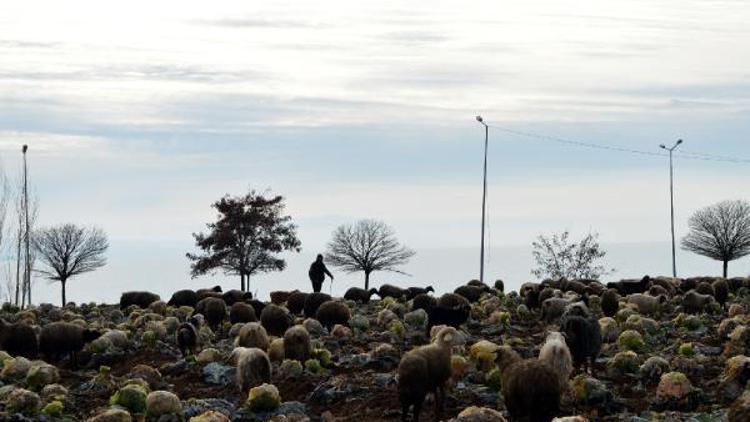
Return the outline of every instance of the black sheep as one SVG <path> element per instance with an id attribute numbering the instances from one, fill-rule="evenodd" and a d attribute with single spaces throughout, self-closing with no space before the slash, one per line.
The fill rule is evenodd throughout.
<path id="1" fill-rule="evenodd" d="M 361 288 L 355 287 L 351 287 L 345 292 L 344 297 L 346 300 L 350 300 L 359 303 L 367 304 L 370 300 L 372 295 L 378 293 L 377 289 L 372 288 L 368 291 Z"/>
<path id="2" fill-rule="evenodd" d="M 534 358 L 532 359 L 520 360 L 513 362 L 509 365 L 501 364 L 502 395 L 507 409 L 512 420 L 526 420 L 530 422 L 550 422 L 559 411 L 562 393 L 561 384 L 558 376 L 555 372 L 546 362 Z"/>
<path id="3" fill-rule="evenodd" d="M 58 360 L 62 354 L 70 354 L 71 365 L 73 369 L 77 369 L 78 365 L 77 353 L 81 351 L 86 344 L 94 340 L 101 335 L 98 331 L 83 328 L 78 325 L 62 321 L 49 323 L 42 328 L 39 338 L 39 351 L 49 359 Z"/>
<path id="4" fill-rule="evenodd" d="M 8 323 L 0 318 L 0 349 L 4 350 L 9 354 L 13 356 L 22 356 L 30 359 L 34 359 L 38 352 L 38 342 L 36 334 L 31 326 L 23 323 Z"/>
<path id="5" fill-rule="evenodd" d="M 142 291 L 131 291 L 122 293 L 120 300 L 120 309 L 125 309 L 132 305 L 135 305 L 143 309 L 147 309 L 150 304 L 156 301 L 160 301 L 160 296 L 156 294 L 150 292 Z"/>
<path id="6" fill-rule="evenodd" d="M 246 303 L 250 304 L 253 308 L 257 317 L 258 316 L 260 315 L 267 304 L 257 299 L 250 299 L 252 300 L 247 300 Z"/>
<path id="7" fill-rule="evenodd" d="M 198 341 L 198 332 L 199 322 L 197 318 L 190 318 L 190 320 L 179 325 L 175 333 L 176 341 L 183 357 L 184 357 L 191 353 L 195 353 Z"/>
<path id="8" fill-rule="evenodd" d="M 228 307 L 237 302 L 241 302 L 253 299 L 252 293 L 233 289 L 226 292 L 222 293 L 222 298 Z"/>
<path id="9" fill-rule="evenodd" d="M 412 299 L 412 310 L 422 309 L 429 313 L 433 308 L 437 306 L 437 299 L 430 295 L 423 293 L 416 296 Z"/>
<path id="10" fill-rule="evenodd" d="M 405 296 L 406 292 L 405 289 L 392 285 L 388 284 L 383 284 L 378 291 L 378 295 L 383 299 L 387 297 L 391 297 L 398 300 Z"/>
<path id="11" fill-rule="evenodd" d="M 304 314 L 306 318 L 315 318 L 318 309 L 321 304 L 332 299 L 330 295 L 323 293 L 317 292 L 308 294 L 305 300 L 304 307 Z"/>
<path id="12" fill-rule="evenodd" d="M 563 319 L 560 330 L 564 335 L 572 356 L 574 365 L 584 365 L 588 362 L 593 369 L 593 363 L 600 353 L 602 343 L 601 330 L 598 321 L 593 318 L 586 318 L 574 315 Z"/>
<path id="13" fill-rule="evenodd" d="M 605 316 L 609 317 L 613 317 L 619 310 L 619 296 L 616 289 L 608 289 L 602 294 L 601 301 L 601 308 Z"/>
<path id="14" fill-rule="evenodd" d="M 435 291 L 433 287 L 432 286 L 428 286 L 424 288 L 420 287 L 411 287 L 407 288 L 405 292 L 407 300 L 411 300 L 415 298 L 417 296 L 421 294 L 426 294 L 430 292 L 434 292 Z"/>
<path id="15" fill-rule="evenodd" d="M 500 279 L 497 279 L 494 283 L 494 288 L 502 293 L 504 293 L 504 281 Z"/>
<path id="16" fill-rule="evenodd" d="M 542 288 L 539 284 L 533 283 L 525 283 L 520 287 L 519 293 L 523 299 L 523 302 L 527 308 L 531 310 L 539 308 L 542 302 L 539 299 L 540 292 Z"/>
<path id="17" fill-rule="evenodd" d="M 639 280 L 623 280 L 616 282 L 611 282 L 607 284 L 607 288 L 613 288 L 617 289 L 620 294 L 624 296 L 637 293 L 645 293 L 651 286 L 651 280 L 648 275 Z"/>
<path id="18" fill-rule="evenodd" d="M 199 296 L 206 293 L 222 293 L 222 289 L 221 286 L 217 285 L 215 287 L 209 288 L 200 289 L 196 290 L 196 292 Z"/>
<path id="19" fill-rule="evenodd" d="M 696 287 L 696 292 L 707 295 L 714 296 L 715 294 L 714 288 L 713 288 L 712 284 L 706 281 L 701 281 Z"/>
<path id="20" fill-rule="evenodd" d="M 459 295 L 450 293 L 446 293 L 438 300 L 437 305 L 428 312 L 428 321 L 427 332 L 428 334 L 433 326 L 442 325 L 446 325 L 457 328 L 468 320 L 471 310 L 471 306 L 467 299 Z"/>
<path id="21" fill-rule="evenodd" d="M 446 293 L 441 296 L 438 300 L 438 305 L 443 307 L 452 308 L 466 307 L 470 308 L 471 306 L 468 300 L 462 296 L 454 293 Z"/>
<path id="22" fill-rule="evenodd" d="M 294 317 L 283 307 L 272 304 L 267 304 L 260 315 L 260 320 L 262 325 L 270 335 L 282 337 L 288 328 L 292 326 Z"/>
<path id="23" fill-rule="evenodd" d="M 481 297 L 483 293 L 487 292 L 490 288 L 470 285 L 465 285 L 459 287 L 454 290 L 454 293 L 464 297 L 471 302 L 478 302 Z"/>
<path id="24" fill-rule="evenodd" d="M 728 296 L 729 290 L 729 286 L 726 280 L 720 279 L 713 282 L 714 296 L 715 300 L 723 307 L 725 306 Z"/>
<path id="25" fill-rule="evenodd" d="M 293 291 L 274 291 L 270 292 L 271 303 L 278 305 L 283 305 L 293 293 L 298 292 L 298 289 Z"/>
<path id="26" fill-rule="evenodd" d="M 331 300 L 323 303 L 318 309 L 315 318 L 330 331 L 336 324 L 347 325 L 349 320 L 351 317 L 351 313 L 348 307 L 345 303 Z"/>
<path id="27" fill-rule="evenodd" d="M 206 321 L 213 330 L 218 330 L 226 316 L 226 304 L 222 299 L 213 297 L 208 297 L 199 301 L 196 306 L 195 312 L 203 315 Z"/>
<path id="28" fill-rule="evenodd" d="M 188 289 L 184 289 L 175 292 L 171 297 L 167 304 L 175 307 L 186 306 L 195 307 L 198 301 L 198 295 L 195 291 Z"/>
<path id="29" fill-rule="evenodd" d="M 250 305 L 246 303 L 242 302 L 235 302 L 230 308 L 229 314 L 230 324 L 253 322 L 257 322 L 257 317 L 255 313 L 254 308 Z"/>
<path id="30" fill-rule="evenodd" d="M 305 301 L 308 295 L 307 293 L 299 292 L 294 292 L 289 295 L 286 301 L 286 305 L 289 312 L 295 315 L 299 315 L 303 311 L 304 307 Z"/>

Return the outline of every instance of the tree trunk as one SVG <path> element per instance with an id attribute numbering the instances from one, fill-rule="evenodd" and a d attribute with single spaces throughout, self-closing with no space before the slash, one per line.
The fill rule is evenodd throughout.
<path id="1" fill-rule="evenodd" d="M 241 291 L 245 292 L 245 274 L 243 273 L 240 274 L 241 278 Z"/>
<path id="2" fill-rule="evenodd" d="M 724 260 L 723 263 L 723 278 L 727 279 L 728 269 L 728 260 Z"/>
<path id="3" fill-rule="evenodd" d="M 369 290 L 369 280 L 370 272 L 365 271 L 365 290 Z"/>
<path id="4" fill-rule="evenodd" d="M 61 287 L 62 303 L 62 307 L 65 307 L 66 303 L 66 282 L 65 280 L 61 280 Z"/>
<path id="5" fill-rule="evenodd" d="M 20 271 L 21 261 L 21 255 L 22 235 L 21 228 L 19 225 L 19 229 L 17 245 L 16 268 L 16 275 L 15 296 L 15 300 L 14 305 L 18 306 L 20 301 L 21 283 L 21 278 L 20 280 L 21 275 Z"/>

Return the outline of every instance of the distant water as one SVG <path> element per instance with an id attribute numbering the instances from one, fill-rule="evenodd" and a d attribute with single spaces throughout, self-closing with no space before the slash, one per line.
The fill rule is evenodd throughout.
<path id="1" fill-rule="evenodd" d="M 209 276 L 193 279 L 189 275 L 189 264 L 183 253 L 191 249 L 191 244 L 118 241 L 112 240 L 108 266 L 98 271 L 68 281 L 68 301 L 116 303 L 122 290 L 149 290 L 159 294 L 166 299 L 177 289 L 221 285 L 226 289 L 239 288 L 239 277 Z M 422 286 L 430 284 L 440 293 L 453 290 L 458 285 L 478 276 L 479 248 L 447 248 L 443 249 L 417 249 L 417 256 L 403 269 L 412 276 L 389 273 L 373 273 L 370 284 L 375 287 L 385 282 L 401 286 Z M 616 272 L 604 279 L 636 278 L 645 275 L 671 275 L 671 251 L 667 242 L 631 243 L 603 244 L 608 253 L 603 262 L 606 266 L 617 268 Z M 506 289 L 517 289 L 521 283 L 533 280 L 530 271 L 533 265 L 530 246 L 504 246 L 492 248 L 489 253 L 485 279 L 490 282 L 500 277 L 505 281 Z M 311 290 L 306 271 L 318 251 L 304 251 L 302 254 L 288 254 L 288 266 L 286 271 L 255 276 L 250 282 L 250 290 L 266 300 L 271 290 Z M 721 263 L 678 250 L 678 276 L 720 275 Z M 33 293 L 34 303 L 45 302 L 60 303 L 59 283 L 52 284 L 42 279 L 37 279 Z M 332 288 L 333 294 L 340 296 L 351 286 L 363 286 L 363 274 L 346 274 L 332 268 L 335 278 Z M 748 276 L 750 272 L 750 257 L 730 263 L 730 276 Z M 323 291 L 328 292 L 331 285 L 327 280 Z"/>

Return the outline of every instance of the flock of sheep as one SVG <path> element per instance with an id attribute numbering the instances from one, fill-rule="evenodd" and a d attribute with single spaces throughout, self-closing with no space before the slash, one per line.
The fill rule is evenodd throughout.
<path id="1" fill-rule="evenodd" d="M 402 420 L 418 420 L 427 396 L 433 394 L 436 419 L 442 420 L 447 388 L 455 372 L 454 353 L 466 347 L 490 347 L 494 361 L 491 365 L 500 372 L 502 398 L 510 420 L 551 421 L 561 413 L 561 402 L 572 376 L 577 373 L 593 373 L 603 344 L 602 320 L 614 317 L 626 307 L 644 316 L 657 315 L 663 307 L 675 304 L 687 314 L 700 313 L 712 306 L 723 310 L 730 294 L 745 286 L 742 279 L 705 281 L 700 279 L 679 280 L 645 277 L 640 280 L 625 280 L 605 285 L 595 280 L 550 280 L 522 285 L 518 292 L 506 292 L 500 279 L 491 286 L 474 280 L 436 298 L 432 287 L 401 288 L 386 284 L 377 289 L 350 288 L 341 300 L 322 293 L 272 291 L 270 302 L 266 303 L 238 290 L 223 292 L 221 288 L 176 291 L 165 304 L 157 294 L 146 292 L 126 292 L 121 295 L 120 308 L 124 317 L 136 311 L 139 316 L 164 316 L 176 309 L 187 309 L 174 330 L 172 340 L 184 357 L 197 354 L 204 345 L 203 329 L 235 341 L 230 360 L 236 368 L 236 386 L 245 394 L 252 388 L 271 382 L 274 361 L 295 360 L 304 363 L 313 357 L 314 350 L 310 332 L 334 332 L 350 326 L 357 304 L 368 304 L 374 294 L 385 304 L 375 318 L 378 324 L 403 318 L 405 312 L 421 312 L 425 315 L 424 334 L 427 344 L 415 345 L 401 354 L 397 372 L 397 388 Z M 35 358 L 40 355 L 54 363 L 67 353 L 72 369 L 78 366 L 77 354 L 90 342 L 105 336 L 111 343 L 127 341 L 122 331 L 105 327 L 91 327 L 83 320 L 49 322 L 41 327 L 35 324 L 33 310 L 19 311 L 13 323 L 0 320 L 0 348 L 12 356 Z M 535 357 L 524 358 L 509 345 L 499 345 L 470 336 L 464 328 L 478 304 L 487 302 L 488 298 L 500 299 L 504 309 L 511 309 L 514 317 L 536 320 L 545 327 L 546 339 Z M 51 305 L 45 305 L 37 311 L 51 313 Z"/>

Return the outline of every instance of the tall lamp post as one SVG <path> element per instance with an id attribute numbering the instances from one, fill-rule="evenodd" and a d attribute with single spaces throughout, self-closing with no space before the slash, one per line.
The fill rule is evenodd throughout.
<path id="1" fill-rule="evenodd" d="M 675 278 L 677 277 L 676 266 L 675 234 L 674 223 L 674 200 L 673 177 L 673 152 L 679 145 L 683 143 L 683 139 L 678 139 L 676 143 L 670 149 L 663 144 L 658 145 L 663 149 L 669 152 L 670 172 L 670 201 L 671 223 L 672 258 L 673 276 Z"/>
<path id="2" fill-rule="evenodd" d="M 484 126 L 485 132 L 484 155 L 483 178 L 482 210 L 481 233 L 480 269 L 480 282 L 484 282 L 484 256 L 485 234 L 485 223 L 486 201 L 487 177 L 487 162 L 488 140 L 488 126 L 480 115 L 476 115 L 476 120 Z"/>
<path id="3" fill-rule="evenodd" d="M 25 247 L 25 270 L 24 281 L 26 294 L 28 298 L 28 305 L 31 306 L 31 272 L 30 249 L 30 233 L 28 193 L 28 187 L 27 164 L 26 156 L 28 149 L 28 145 L 23 145 L 22 149 L 23 157 L 23 177 L 24 181 L 23 192 L 23 206 L 25 225 L 24 235 Z"/>

